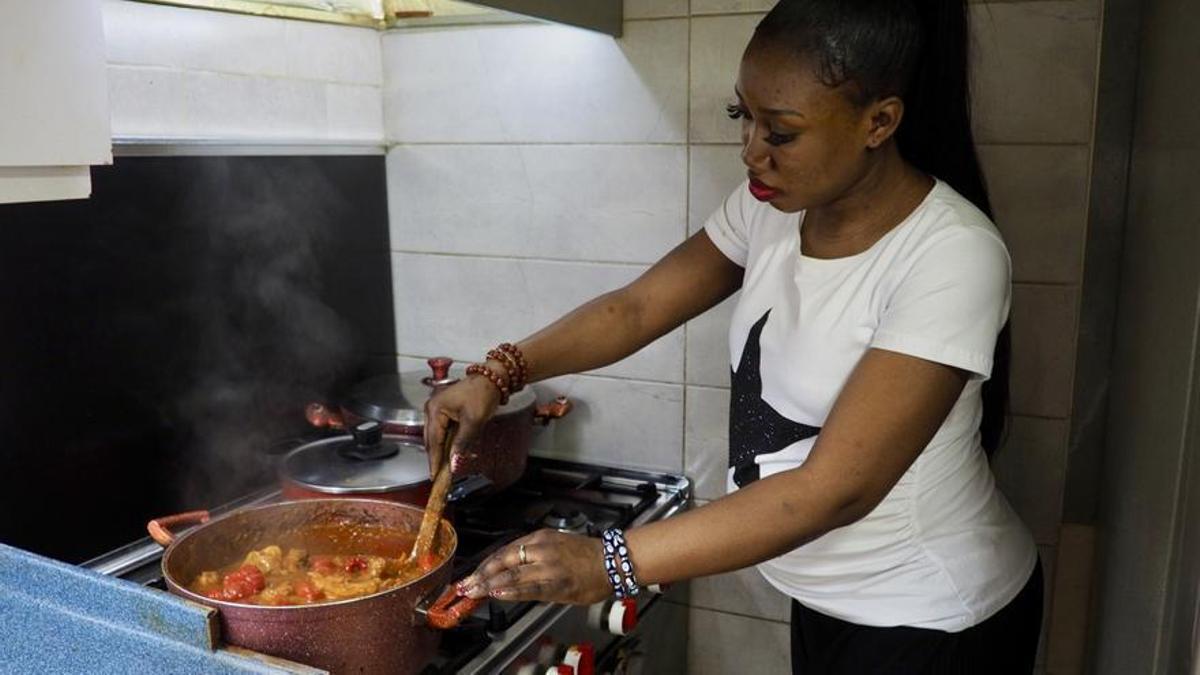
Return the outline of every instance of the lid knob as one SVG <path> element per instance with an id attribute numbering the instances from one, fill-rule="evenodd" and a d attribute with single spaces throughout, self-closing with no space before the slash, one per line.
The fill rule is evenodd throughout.
<path id="1" fill-rule="evenodd" d="M 393 443 L 382 443 L 384 432 L 384 427 L 379 421 L 369 420 L 355 425 L 350 429 L 354 439 L 353 445 L 346 443 L 340 450 L 340 454 L 348 458 L 358 460 L 375 460 L 387 458 L 398 454 L 399 448 Z"/>
<path id="2" fill-rule="evenodd" d="M 451 358 L 443 356 L 429 358 L 427 362 L 433 372 L 432 379 L 436 381 L 445 380 L 448 376 L 449 369 L 453 362 Z"/>
<path id="3" fill-rule="evenodd" d="M 449 370 L 454 361 L 450 357 L 440 356 L 428 359 L 427 364 L 431 367 L 432 375 L 421 379 L 425 384 L 435 388 L 454 383 L 457 379 L 450 376 Z"/>

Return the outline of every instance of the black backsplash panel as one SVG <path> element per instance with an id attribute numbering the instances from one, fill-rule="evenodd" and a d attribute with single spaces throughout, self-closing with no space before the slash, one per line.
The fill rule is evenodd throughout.
<path id="1" fill-rule="evenodd" d="M 383 156 L 314 156 L 306 157 L 172 157 L 118 158 L 113 167 L 94 168 L 91 200 L 0 206 L 0 541 L 75 563 L 141 536 L 149 517 L 214 505 L 269 482 L 274 455 L 307 434 L 302 411 L 308 401 L 334 399 L 340 390 L 371 373 L 394 368 L 394 328 L 384 162 Z"/>

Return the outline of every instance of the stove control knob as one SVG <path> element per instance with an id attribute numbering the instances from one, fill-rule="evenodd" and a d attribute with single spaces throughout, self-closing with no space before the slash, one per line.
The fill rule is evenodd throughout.
<path id="1" fill-rule="evenodd" d="M 536 675 L 539 671 L 539 666 L 534 663 L 527 663 L 520 666 L 515 670 L 514 675 Z"/>
<path id="2" fill-rule="evenodd" d="M 561 664 L 571 667 L 575 675 L 594 675 L 595 650 L 593 645 L 587 642 L 576 645 L 571 645 L 568 649 Z"/>
<path id="3" fill-rule="evenodd" d="M 629 634 L 637 625 L 637 605 L 636 600 L 628 598 L 614 603 L 607 616 L 607 631 L 614 635 L 621 636 Z"/>

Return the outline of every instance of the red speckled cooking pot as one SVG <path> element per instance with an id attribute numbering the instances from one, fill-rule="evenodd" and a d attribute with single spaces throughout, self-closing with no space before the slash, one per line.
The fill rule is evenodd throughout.
<path id="1" fill-rule="evenodd" d="M 194 512 L 151 521 L 148 528 L 155 540 L 167 547 L 162 559 L 163 574 L 170 591 L 189 600 L 219 609 L 221 637 L 226 643 L 340 673 L 406 675 L 418 673 L 436 653 L 440 633 L 433 626 L 451 628 L 477 604 L 466 599 L 449 608 L 453 592 L 446 592 L 427 613 L 418 609 L 450 582 L 450 563 L 458 541 L 452 525 L 442 520 L 435 550 L 439 561 L 433 569 L 406 585 L 355 599 L 300 606 L 260 606 L 210 599 L 185 588 L 202 571 L 220 569 L 243 559 L 248 552 L 273 544 L 324 554 L 370 553 L 397 556 L 407 554 L 422 520 L 422 509 L 388 501 L 353 499 L 313 499 L 246 508 L 207 523 L 207 512 Z M 166 527 L 187 522 L 205 523 L 174 538 Z"/>
<path id="2" fill-rule="evenodd" d="M 363 421 L 381 422 L 385 434 L 409 437 L 422 444 L 425 421 L 424 405 L 435 389 L 458 381 L 449 374 L 453 361 L 445 356 L 427 360 L 433 373 L 409 372 L 379 376 L 365 381 L 352 389 L 337 411 L 324 404 L 314 403 L 307 407 L 306 416 L 310 423 L 319 428 L 351 429 Z M 461 459 L 457 474 L 477 474 L 489 479 L 496 489 L 502 489 L 517 481 L 525 470 L 534 426 L 546 424 L 571 412 L 572 404 L 565 396 L 540 406 L 532 390 L 527 388 L 511 396 L 506 404 L 499 407 Z"/>

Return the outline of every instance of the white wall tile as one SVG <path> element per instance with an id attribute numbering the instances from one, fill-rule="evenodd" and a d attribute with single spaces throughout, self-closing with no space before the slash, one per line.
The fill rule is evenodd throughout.
<path id="1" fill-rule="evenodd" d="M 790 620 L 790 598 L 771 586 L 754 567 L 728 573 L 692 579 L 690 600 L 691 606 L 775 621 L 786 622 Z"/>
<path id="2" fill-rule="evenodd" d="M 461 359 L 477 359 L 499 341 L 522 339 L 595 296 L 630 282 L 645 266 L 554 262 L 441 255 L 393 253 L 393 280 L 395 291 L 398 353 L 412 355 L 444 354 Z M 683 372 L 683 331 L 675 330 L 632 356 L 596 372 L 622 377 L 680 383 Z M 682 432 L 682 410 L 672 423 Z"/>
<path id="3" fill-rule="evenodd" d="M 637 19 L 674 17 L 685 17 L 688 13 L 688 0 L 624 0 L 623 15 L 626 20 Z"/>
<path id="4" fill-rule="evenodd" d="M 154 68 L 110 65 L 107 69 L 112 130 L 114 136 L 162 137 L 179 135 L 179 131 L 186 128 L 185 75 L 182 71 L 165 68 Z"/>
<path id="5" fill-rule="evenodd" d="M 390 140 L 401 142 L 618 142 L 682 142 L 685 138 L 688 24 L 686 19 L 629 22 L 621 39 L 569 27 L 540 24 L 478 26 L 422 31 L 394 31 L 384 36 L 385 112 Z"/>
<path id="6" fill-rule="evenodd" d="M 667 471 L 677 473 L 682 471 L 682 438 L 683 394 L 681 385 L 585 376 L 568 376 L 554 379 L 534 385 L 540 399 L 549 400 L 557 395 L 567 395 L 576 406 L 567 417 L 552 423 L 536 434 L 533 450 L 535 454 L 569 460 Z"/>
<path id="7" fill-rule="evenodd" d="M 324 83 L 235 75 L 193 70 L 184 75 L 188 134 L 202 137 L 290 139 L 323 137 L 327 125 Z"/>
<path id="8" fill-rule="evenodd" d="M 686 392 L 684 444 L 684 467 L 686 475 L 693 480 L 695 498 L 707 500 L 717 499 L 725 495 L 728 463 L 728 421 L 730 393 L 728 389 L 688 386 Z"/>
<path id="9" fill-rule="evenodd" d="M 283 76 L 287 74 L 287 56 L 284 20 L 197 9 L 164 6 L 124 0 L 109 0 L 102 5 L 109 62 L 126 65 L 160 65 L 192 70 L 205 70 L 252 75 Z"/>
<path id="10" fill-rule="evenodd" d="M 738 13 L 751 12 L 765 12 L 769 10 L 775 5 L 777 0 L 691 0 L 691 11 L 693 15 Z"/>
<path id="11" fill-rule="evenodd" d="M 584 375 L 555 378 L 532 386 L 540 402 L 547 402 L 560 395 L 568 396 L 574 404 L 573 410 L 565 417 L 535 429 L 532 452 L 537 455 L 575 461 L 642 468 L 677 473 L 682 471 L 682 440 L 678 421 L 682 414 L 682 392 L 680 386 Z M 399 370 L 428 372 L 425 359 L 400 356 L 397 360 Z"/>
<path id="12" fill-rule="evenodd" d="M 708 217 L 719 207 L 726 197 L 746 179 L 746 168 L 740 159 L 741 145 L 690 145 L 688 211 L 688 234 L 692 234 L 702 228 Z"/>
<path id="13" fill-rule="evenodd" d="M 332 139 L 357 140 L 377 142 L 383 144 L 384 138 L 382 92 L 380 87 L 326 83 L 324 89 L 327 114 L 326 137 Z"/>
<path id="14" fill-rule="evenodd" d="M 1098 9 L 1092 0 L 976 4 L 971 8 L 976 56 L 974 67 L 974 118 L 978 142 L 986 143 L 1090 143 L 1097 71 Z"/>
<path id="15" fill-rule="evenodd" d="M 740 59 L 754 28 L 761 19 L 762 14 L 746 14 L 697 18 L 692 20 L 692 34 L 690 48 L 690 117 L 689 140 L 693 142 L 720 143 L 740 143 L 740 127 L 737 121 L 730 120 L 725 109 L 726 105 L 735 98 L 734 91 Z"/>
<path id="16" fill-rule="evenodd" d="M 288 76 L 296 78 L 313 79 L 350 84 L 383 86 L 382 66 L 381 33 L 373 28 L 334 25 L 302 21 L 285 21 L 286 57 L 286 71 Z"/>
<path id="17" fill-rule="evenodd" d="M 692 607 L 689 617 L 689 643 L 687 672 L 691 675 L 729 675 L 735 673 L 754 673 L 758 675 L 785 675 L 790 673 L 790 630 L 787 624 Z"/>
<path id="18" fill-rule="evenodd" d="M 686 149 L 680 145 L 414 145 L 394 147 L 388 155 L 389 202 L 397 206 L 390 211 L 392 249 L 583 260 L 652 263 L 683 240 L 686 180 Z"/>
<path id="19" fill-rule="evenodd" d="M 690 384 L 697 384 L 718 387 L 728 387 L 730 383 L 730 372 L 731 368 L 728 335 L 732 313 L 739 296 L 735 294 L 707 312 L 687 323 L 685 329 L 687 333 L 687 350 L 685 381 Z"/>

